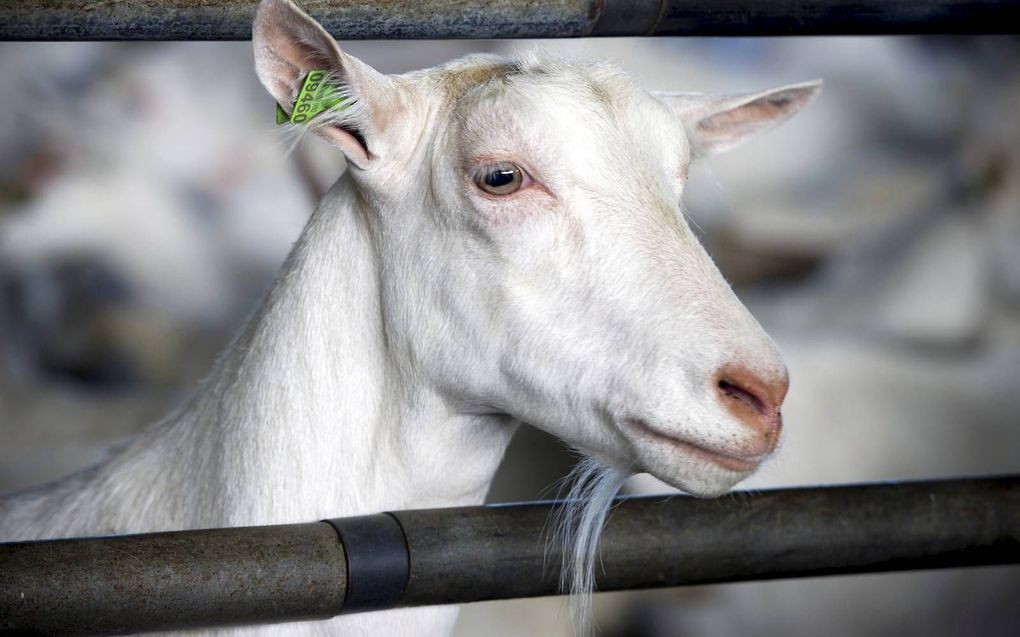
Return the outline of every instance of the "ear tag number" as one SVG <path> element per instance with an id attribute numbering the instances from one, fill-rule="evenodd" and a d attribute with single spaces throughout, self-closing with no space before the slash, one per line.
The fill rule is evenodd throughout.
<path id="1" fill-rule="evenodd" d="M 306 77 L 294 105 L 293 110 L 289 116 L 280 104 L 276 104 L 276 124 L 283 124 L 289 123 L 298 125 L 306 123 L 315 116 L 325 111 L 335 108 L 345 108 L 344 99 L 337 88 L 326 81 L 328 77 L 328 72 L 324 70 L 311 70 Z"/>

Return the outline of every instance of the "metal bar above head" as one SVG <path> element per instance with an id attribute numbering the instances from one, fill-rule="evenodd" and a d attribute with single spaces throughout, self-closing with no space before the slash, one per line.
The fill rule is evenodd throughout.
<path id="1" fill-rule="evenodd" d="M 0 633 L 65 635 L 104 634 L 329 618 L 338 614 L 396 607 L 470 602 L 557 594 L 561 549 L 549 544 L 543 530 L 557 503 L 541 502 L 512 505 L 408 511 L 304 524 L 0 544 Z M 1020 563 L 1020 475 L 1011 477 L 740 492 L 711 501 L 687 497 L 619 499 L 600 541 L 599 590 L 614 590 L 851 573 Z"/>
<path id="2" fill-rule="evenodd" d="M 298 3 L 340 40 L 381 39 L 551 38 L 597 36 L 680 36 L 857 35 L 904 34 L 995 34 L 1020 32 L 1020 4 L 1012 0 L 406 0 L 305 0 Z M 257 0 L 24 0 L 0 3 L 0 40 L 249 40 Z"/>

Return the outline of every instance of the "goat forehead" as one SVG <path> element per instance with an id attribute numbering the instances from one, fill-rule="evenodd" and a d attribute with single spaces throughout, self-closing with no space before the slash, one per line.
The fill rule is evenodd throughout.
<path id="1" fill-rule="evenodd" d="M 452 102 L 457 102 L 466 94 L 512 72 L 513 66 L 513 61 L 494 54 L 486 54 L 473 54 L 456 59 L 424 72 L 432 77 L 440 94 Z"/>
<path id="2" fill-rule="evenodd" d="M 644 155 L 663 168 L 683 156 L 683 134 L 675 116 L 634 84 L 621 72 L 610 69 L 580 67 L 576 68 L 561 64 L 550 69 L 521 68 L 519 64 L 502 60 L 479 60 L 450 71 L 458 80 L 445 80 L 446 87 L 456 87 L 455 94 L 448 96 L 448 116 L 460 132 L 462 145 L 489 147 L 482 151 L 512 151 L 519 145 L 525 153 L 538 147 L 549 150 L 558 142 L 569 142 L 570 149 L 559 149 L 576 155 L 589 155 L 594 152 L 607 163 L 637 154 Z"/>
<path id="3" fill-rule="evenodd" d="M 628 113 L 635 105 L 647 107 L 653 100 L 621 70 L 609 63 L 575 62 L 534 53 L 513 60 L 490 54 L 474 54 L 457 59 L 430 70 L 439 93 L 447 103 L 446 111 L 463 116 L 463 112 L 484 101 L 489 106 L 500 99 L 511 102 L 517 110 L 530 105 L 556 104 L 552 112 L 571 112 L 609 117 L 619 113 Z"/>
<path id="4" fill-rule="evenodd" d="M 522 105 L 531 104 L 554 113 L 568 113 L 573 111 L 577 114 L 607 118 L 613 116 L 619 103 L 641 98 L 643 92 L 622 73 L 608 73 L 595 66 L 572 64 L 547 58 L 544 62 L 526 61 L 512 61 L 502 66 L 500 75 L 480 84 L 473 92 L 473 97 L 480 100 L 497 98 L 512 99 Z"/>
<path id="5" fill-rule="evenodd" d="M 614 133 L 611 118 L 604 105 L 585 99 L 577 94 L 574 87 L 543 83 L 515 82 L 492 84 L 483 91 L 469 97 L 458 105 L 459 118 L 466 141 L 487 145 L 491 142 L 504 145 L 511 151 L 516 143 L 527 142 L 530 137 L 535 137 L 533 146 L 548 148 L 558 140 L 573 139 L 578 149 L 611 137 Z"/>

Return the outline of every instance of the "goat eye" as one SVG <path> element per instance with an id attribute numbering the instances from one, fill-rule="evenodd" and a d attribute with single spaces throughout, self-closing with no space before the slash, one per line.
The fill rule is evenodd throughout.
<path id="1" fill-rule="evenodd" d="M 487 166 L 481 170 L 475 180 L 477 187 L 487 193 L 494 195 L 508 195 L 520 190 L 525 181 L 525 172 L 518 166 L 511 163 L 500 163 Z"/>

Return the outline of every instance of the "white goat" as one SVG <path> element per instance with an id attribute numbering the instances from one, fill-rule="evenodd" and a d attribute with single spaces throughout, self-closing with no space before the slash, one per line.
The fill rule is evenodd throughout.
<path id="1" fill-rule="evenodd" d="M 116 450 L 102 465 L 0 501 L 0 538 L 6 540 L 305 521 L 412 507 L 480 504 L 517 423 L 524 420 L 552 433 L 618 474 L 646 471 L 687 492 L 705 496 L 721 494 L 754 471 L 777 445 L 787 373 L 776 347 L 734 295 L 679 214 L 678 204 L 691 155 L 725 149 L 793 114 L 817 93 L 817 83 L 737 97 L 667 96 L 671 109 L 609 66 L 475 56 L 403 76 L 384 76 L 343 52 L 322 28 L 288 0 L 263 0 L 256 19 L 254 42 L 258 76 L 276 100 L 289 110 L 308 71 L 327 68 L 348 102 L 314 121 L 314 131 L 340 148 L 351 166 L 316 210 L 266 300 L 190 405 Z M 445 607 L 376 613 L 288 626 L 287 634 L 440 635 L 451 631 L 457 609 Z"/>

